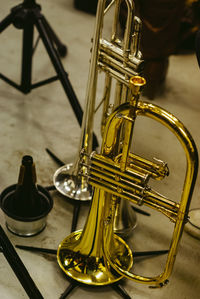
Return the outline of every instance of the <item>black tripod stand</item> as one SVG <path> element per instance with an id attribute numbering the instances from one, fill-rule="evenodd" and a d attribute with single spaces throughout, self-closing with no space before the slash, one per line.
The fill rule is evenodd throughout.
<path id="1" fill-rule="evenodd" d="M 22 60 L 21 81 L 20 86 L 2 74 L 0 72 L 0 78 L 9 84 L 25 94 L 29 93 L 33 89 L 56 80 L 59 79 L 67 95 L 78 122 L 81 126 L 83 112 L 69 80 L 68 75 L 65 71 L 60 61 L 59 55 L 61 56 L 65 56 L 67 52 L 66 45 L 62 44 L 50 26 L 46 19 L 41 13 L 41 6 L 36 3 L 35 0 L 24 0 L 24 2 L 12 8 L 10 14 L 0 22 L 0 33 L 4 31 L 9 25 L 13 24 L 18 29 L 23 29 L 23 41 Z M 34 84 L 31 83 L 32 63 L 33 54 L 38 44 L 39 38 L 41 38 L 52 63 L 57 74 L 56 76 L 47 79 Z M 40 36 L 36 42 L 35 46 L 33 46 L 33 41 L 34 27 L 35 25 Z"/>

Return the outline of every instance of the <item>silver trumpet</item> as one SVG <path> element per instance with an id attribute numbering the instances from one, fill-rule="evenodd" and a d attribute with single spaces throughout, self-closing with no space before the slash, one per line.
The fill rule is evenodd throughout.
<path id="1" fill-rule="evenodd" d="M 108 117 L 115 107 L 122 103 L 123 99 L 127 101 L 129 90 L 129 80 L 132 76 L 136 76 L 140 74 L 143 68 L 143 62 L 141 53 L 139 49 L 141 22 L 139 18 L 134 15 L 135 9 L 133 0 L 126 0 L 127 10 L 127 17 L 126 26 L 123 34 L 123 38 L 120 39 L 119 20 L 121 0 L 113 0 L 106 6 L 106 0 L 99 0 L 96 15 L 96 21 L 92 46 L 89 74 L 86 92 L 85 106 L 81 132 L 80 144 L 77 156 L 74 163 L 67 164 L 58 169 L 54 174 L 53 181 L 56 188 L 59 192 L 69 198 L 80 201 L 89 201 L 92 197 L 92 190 L 86 179 L 88 168 L 88 157 L 92 150 L 93 135 L 95 108 L 97 85 L 99 71 L 105 72 L 105 85 L 103 94 L 103 98 L 99 106 L 103 104 L 101 128 L 103 132 Z M 121 201 L 118 206 L 116 214 L 118 217 L 115 222 L 117 227 L 116 229 L 121 234 L 127 235 L 134 227 L 136 223 L 136 217 L 129 203 Z M 112 32 L 110 42 L 103 37 L 103 26 L 105 16 L 112 7 L 114 8 L 114 18 L 112 28 Z M 111 104 L 111 93 L 112 81 L 115 81 L 115 101 Z M 80 152 L 84 147 L 84 155 Z M 126 222 L 123 218 L 124 213 L 126 216 Z"/>

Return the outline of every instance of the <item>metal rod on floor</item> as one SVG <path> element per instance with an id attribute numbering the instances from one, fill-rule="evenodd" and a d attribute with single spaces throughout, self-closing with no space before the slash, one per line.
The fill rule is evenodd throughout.
<path id="1" fill-rule="evenodd" d="M 64 293 L 61 294 L 60 299 L 64 299 L 77 287 L 79 286 L 77 284 L 73 284 L 71 283 L 64 292 Z"/>
<path id="2" fill-rule="evenodd" d="M 29 297 L 29 298 L 34 299 L 42 299 L 44 298 L 35 284 L 26 268 L 25 267 L 18 255 L 10 241 L 4 231 L 2 227 L 0 225 L 0 245 L 2 249 L 2 251 L 4 255 L 14 272 L 24 289 Z"/>
<path id="3" fill-rule="evenodd" d="M 113 285 L 112 288 L 120 295 L 125 299 L 131 299 L 131 298 L 124 288 L 119 284 L 115 285 Z"/>
<path id="4" fill-rule="evenodd" d="M 158 251 L 147 251 L 139 252 L 135 252 L 131 253 L 133 254 L 133 257 L 141 257 L 145 256 L 158 255 L 166 254 L 170 251 L 168 250 L 160 250 Z"/>
<path id="5" fill-rule="evenodd" d="M 55 255 L 57 254 L 57 250 L 44 248 L 36 247 L 28 246 L 20 245 L 16 245 L 15 247 L 20 249 L 34 252 L 38 252 L 51 254 L 55 254 Z"/>
<path id="6" fill-rule="evenodd" d="M 53 160 L 60 166 L 64 166 L 65 165 L 64 162 L 59 159 L 52 151 L 47 148 L 45 149 L 46 151 Z"/>
<path id="7" fill-rule="evenodd" d="M 80 206 L 81 206 L 80 202 L 77 202 L 74 204 L 73 217 L 71 229 L 71 232 L 74 232 L 76 230 L 78 218 L 80 210 Z"/>

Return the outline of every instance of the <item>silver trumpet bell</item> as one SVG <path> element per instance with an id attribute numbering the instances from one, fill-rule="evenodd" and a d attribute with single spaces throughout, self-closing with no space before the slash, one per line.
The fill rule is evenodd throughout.
<path id="1" fill-rule="evenodd" d="M 91 188 L 83 178 L 82 180 L 76 172 L 76 169 L 72 163 L 70 163 L 58 168 L 53 177 L 53 182 L 56 188 L 60 193 L 69 198 L 76 200 L 84 201 L 88 201 L 91 200 L 92 195 L 91 197 L 92 192 Z"/>

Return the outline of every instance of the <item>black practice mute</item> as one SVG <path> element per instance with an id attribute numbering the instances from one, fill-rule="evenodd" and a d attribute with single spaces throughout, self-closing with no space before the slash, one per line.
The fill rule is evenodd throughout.
<path id="1" fill-rule="evenodd" d="M 19 174 L 18 183 L 8 187 L 1 193 L 0 198 L 0 204 L 5 216 L 7 228 L 15 234 L 22 236 L 32 236 L 39 233 L 45 228 L 46 224 L 46 218 L 48 214 L 51 210 L 53 206 L 53 201 L 49 193 L 46 189 L 41 186 L 36 184 L 36 174 L 35 165 L 31 156 L 26 155 L 22 158 L 22 162 L 20 168 Z"/>

